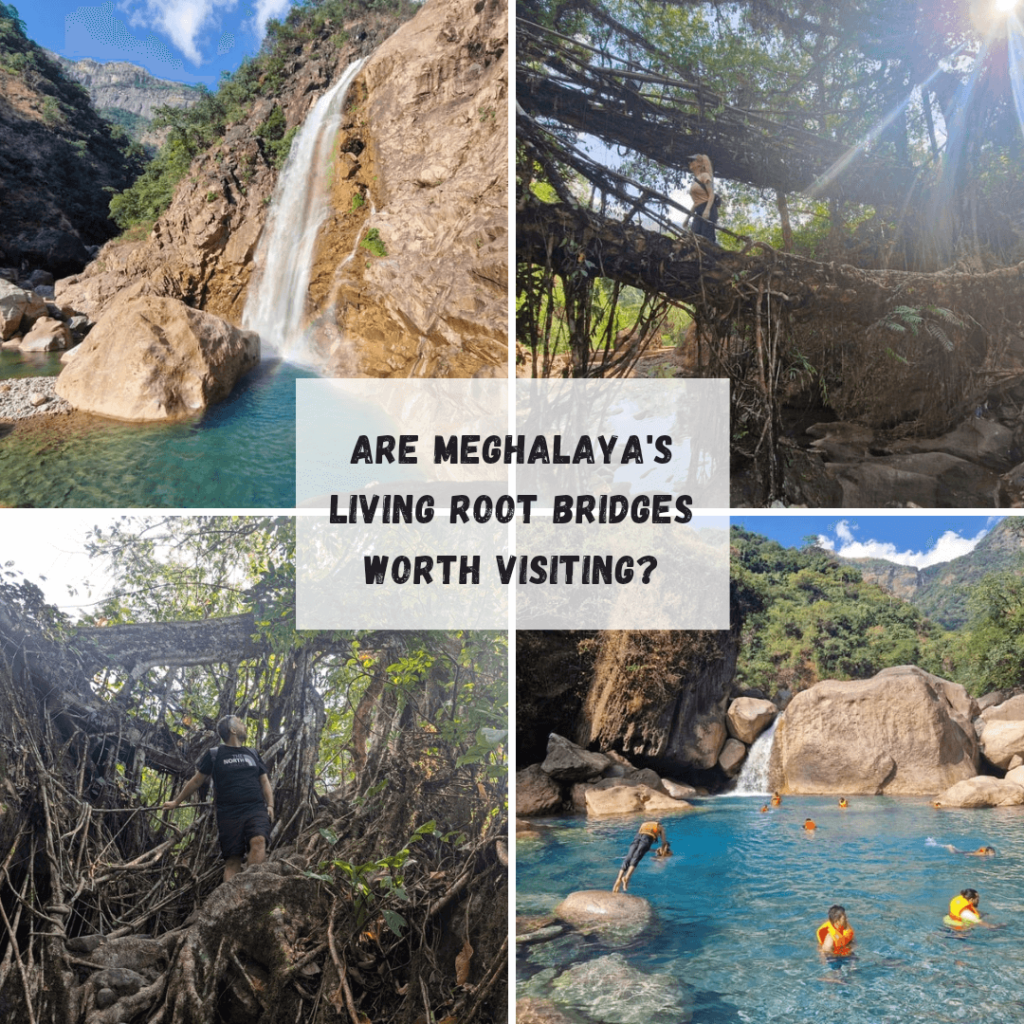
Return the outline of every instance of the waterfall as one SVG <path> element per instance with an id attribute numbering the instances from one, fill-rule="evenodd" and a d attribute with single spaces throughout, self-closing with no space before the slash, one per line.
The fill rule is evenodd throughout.
<path id="1" fill-rule="evenodd" d="M 263 348 L 294 360 L 299 356 L 303 340 L 308 291 L 317 236 L 329 212 L 329 194 L 333 165 L 333 146 L 348 88 L 362 67 L 364 59 L 350 64 L 341 77 L 316 103 L 294 140 L 274 192 L 268 218 L 257 252 L 255 274 L 249 288 L 243 316 L 243 326 L 260 334 Z"/>
<path id="2" fill-rule="evenodd" d="M 757 795 L 769 793 L 769 767 L 772 745 L 775 732 L 782 715 L 780 714 L 764 732 L 752 744 L 737 780 L 736 786 L 733 792 L 737 795 Z"/>

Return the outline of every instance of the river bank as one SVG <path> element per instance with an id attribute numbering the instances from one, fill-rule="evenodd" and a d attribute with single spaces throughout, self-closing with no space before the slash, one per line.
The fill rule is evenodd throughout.
<path id="1" fill-rule="evenodd" d="M 73 410 L 70 404 L 56 394 L 55 388 L 57 377 L 37 377 L 9 378 L 0 382 L 0 421 L 13 421 L 67 414 Z"/>

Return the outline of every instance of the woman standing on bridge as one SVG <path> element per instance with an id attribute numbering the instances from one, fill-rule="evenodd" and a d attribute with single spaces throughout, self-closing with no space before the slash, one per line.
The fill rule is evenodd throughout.
<path id="1" fill-rule="evenodd" d="M 689 169 L 695 179 L 688 188 L 693 208 L 692 230 L 696 235 L 706 238 L 712 242 L 716 240 L 715 224 L 718 218 L 721 199 L 715 193 L 714 188 L 712 163 L 706 154 L 696 154 L 689 157 Z"/>

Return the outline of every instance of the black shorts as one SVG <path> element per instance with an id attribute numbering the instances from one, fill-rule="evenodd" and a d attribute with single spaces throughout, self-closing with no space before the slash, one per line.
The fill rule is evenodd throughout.
<path id="1" fill-rule="evenodd" d="M 641 833 L 635 837 L 628 850 L 621 867 L 623 871 L 631 867 L 635 867 L 650 849 L 654 841 L 654 837 Z"/>
<path id="2" fill-rule="evenodd" d="M 222 858 L 241 857 L 247 854 L 250 842 L 255 836 L 263 836 L 269 844 L 271 828 L 266 805 L 250 806 L 230 809 L 231 814 L 226 811 L 217 811 L 218 836 Z"/>

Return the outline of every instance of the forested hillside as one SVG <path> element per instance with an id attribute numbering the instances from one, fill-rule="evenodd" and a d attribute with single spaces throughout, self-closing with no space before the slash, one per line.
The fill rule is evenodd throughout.
<path id="1" fill-rule="evenodd" d="M 1004 526 L 980 555 L 975 571 L 960 573 L 958 584 L 940 582 L 930 594 L 947 614 L 954 614 L 963 625 L 952 630 L 928 618 L 921 609 L 874 582 L 865 582 L 859 567 L 817 547 L 787 548 L 738 527 L 732 527 L 732 579 L 742 625 L 736 683 L 774 693 L 781 688 L 799 690 L 825 678 L 866 678 L 891 665 L 913 664 L 963 684 L 975 695 L 993 688 L 1006 689 L 1024 685 L 1024 574 L 1020 566 L 991 571 L 995 565 L 1006 566 L 1004 558 L 992 560 L 992 552 L 1013 543 L 1013 530 Z M 934 567 L 936 574 L 949 570 L 952 563 Z"/>
<path id="2" fill-rule="evenodd" d="M 5 795 L 0 824 L 0 1002 L 8 1019 L 46 1024 L 149 1022 L 408 1022 L 425 1013 L 430 1019 L 503 1021 L 506 1013 L 507 794 L 505 756 L 507 702 L 505 637 L 487 633 L 358 632 L 302 633 L 294 630 L 294 520 L 224 517 L 127 520 L 93 539 L 92 552 L 121 583 L 94 614 L 74 625 L 9 568 L 0 589 L 0 704 Z M 266 762 L 277 808 L 267 861 L 222 884 L 212 811 L 202 796 L 169 813 L 158 809 L 193 773 L 200 754 L 217 742 L 213 723 L 229 713 L 248 724 L 248 743 Z"/>

